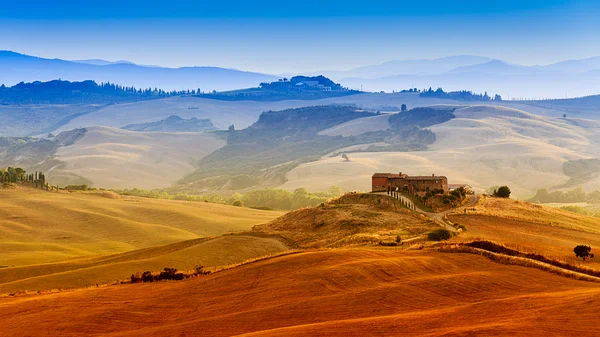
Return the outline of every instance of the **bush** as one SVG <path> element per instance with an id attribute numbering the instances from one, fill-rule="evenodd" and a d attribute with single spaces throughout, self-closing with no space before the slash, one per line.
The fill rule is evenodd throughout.
<path id="1" fill-rule="evenodd" d="M 380 241 L 379 244 L 381 246 L 398 246 L 398 243 L 394 242 L 388 242 Z"/>
<path id="2" fill-rule="evenodd" d="M 449 230 L 445 229 L 438 229 L 429 233 L 428 234 L 428 239 L 434 241 L 438 241 L 447 240 L 451 238 L 452 234 Z"/>
<path id="3" fill-rule="evenodd" d="M 68 185 L 64 187 L 64 190 L 73 191 L 84 191 L 89 189 L 89 186 L 85 185 Z"/>
<path id="4" fill-rule="evenodd" d="M 591 249 L 593 249 L 589 246 L 583 245 L 578 245 L 574 248 L 574 252 L 577 258 L 582 258 L 582 259 L 584 263 L 587 258 L 593 258 L 594 254 L 591 253 Z"/>
<path id="5" fill-rule="evenodd" d="M 464 225 L 456 223 L 455 225 L 454 223 L 454 226 L 455 228 L 460 229 L 463 231 L 467 231 L 467 227 Z"/>
<path id="6" fill-rule="evenodd" d="M 495 190 L 493 194 L 494 197 L 505 198 L 510 198 L 511 191 L 509 187 L 507 186 L 502 186 Z"/>
<path id="7" fill-rule="evenodd" d="M 243 207 L 243 202 L 240 200 L 235 200 L 232 204 L 233 206 L 242 207 Z"/>

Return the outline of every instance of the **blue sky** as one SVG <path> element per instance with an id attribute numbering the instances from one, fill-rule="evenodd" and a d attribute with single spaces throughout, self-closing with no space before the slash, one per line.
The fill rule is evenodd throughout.
<path id="1" fill-rule="evenodd" d="M 428 58 L 467 54 L 493 57 L 520 64 L 546 64 L 566 59 L 583 58 L 600 55 L 600 4 L 596 1 L 533 0 L 529 1 L 319 1 L 193 1 L 24 1 L 2 0 L 0 4 L 0 48 L 43 57 L 70 59 L 100 58 L 110 60 L 126 59 L 137 63 L 167 66 L 210 65 L 273 73 L 289 73 L 307 71 L 346 69 L 393 60 Z"/>

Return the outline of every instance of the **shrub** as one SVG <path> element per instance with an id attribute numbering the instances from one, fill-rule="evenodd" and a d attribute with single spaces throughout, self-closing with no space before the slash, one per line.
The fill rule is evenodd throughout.
<path id="1" fill-rule="evenodd" d="M 85 185 L 68 185 L 64 187 L 64 190 L 73 191 L 84 191 L 89 189 L 89 186 Z"/>
<path id="2" fill-rule="evenodd" d="M 141 275 L 142 282 L 153 282 L 154 280 L 154 278 L 151 272 L 150 271 L 146 271 Z"/>
<path id="3" fill-rule="evenodd" d="M 493 194 L 494 197 L 505 198 L 510 198 L 511 191 L 509 187 L 507 186 L 502 186 L 495 190 Z"/>
<path id="4" fill-rule="evenodd" d="M 379 244 L 381 246 L 398 246 L 398 243 L 394 242 L 388 242 L 380 241 Z"/>
<path id="5" fill-rule="evenodd" d="M 428 233 L 428 239 L 434 241 L 438 241 L 447 240 L 451 238 L 452 234 L 449 230 L 445 229 L 438 229 Z"/>
<path id="6" fill-rule="evenodd" d="M 459 224 L 458 223 L 453 225 L 458 229 L 461 229 L 463 231 L 467 231 L 467 227 L 465 225 Z"/>
<path id="7" fill-rule="evenodd" d="M 595 255 L 591 253 L 591 249 L 593 249 L 589 246 L 583 245 L 579 245 L 574 248 L 574 252 L 577 258 L 582 258 L 582 259 L 584 263 L 587 258 L 593 258 Z"/>
<path id="8" fill-rule="evenodd" d="M 240 200 L 236 200 L 231 204 L 234 206 L 243 207 L 243 202 Z"/>

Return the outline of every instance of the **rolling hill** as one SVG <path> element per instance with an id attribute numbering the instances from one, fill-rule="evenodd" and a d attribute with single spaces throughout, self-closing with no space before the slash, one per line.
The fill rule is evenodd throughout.
<path id="1" fill-rule="evenodd" d="M 254 225 L 269 221 L 283 213 L 272 211 L 262 211 L 224 205 L 196 202 L 171 201 L 130 197 L 119 197 L 111 192 L 98 191 L 94 194 L 57 192 L 53 192 L 24 188 L 16 189 L 0 189 L 0 196 L 2 203 L 0 210 L 0 265 L 14 267 L 45 263 L 79 257 L 89 257 L 124 252 L 188 240 L 219 235 L 229 232 L 249 230 Z"/>
<path id="2" fill-rule="evenodd" d="M 389 242 L 395 242 L 397 235 L 403 240 L 408 239 L 412 240 L 421 238 L 428 232 L 440 227 L 427 218 L 407 209 L 399 201 L 387 196 L 364 194 L 347 194 L 339 198 L 335 199 L 313 208 L 304 208 L 290 212 L 278 218 L 267 223 L 254 226 L 253 232 L 264 233 L 281 236 L 300 248 L 312 248 L 339 247 L 350 245 L 376 244 L 382 241 Z"/>
<path id="3" fill-rule="evenodd" d="M 168 187 L 187 173 L 194 171 L 193 162 L 226 145 L 224 138 L 215 133 L 179 132 L 174 133 L 162 132 L 137 132 L 105 127 L 87 127 L 85 135 L 72 145 L 58 148 L 54 157 L 64 164 L 59 167 L 56 173 L 52 170 L 47 171 L 53 183 L 63 184 L 59 179 L 53 179 L 53 174 L 59 176 L 60 172 L 68 172 L 85 178 L 95 186 L 106 188 L 143 188 L 147 189 L 163 187 Z"/>
<path id="4" fill-rule="evenodd" d="M 548 207 L 521 201 L 493 198 L 484 198 L 475 206 L 475 211 L 469 210 L 465 213 L 460 209 L 448 216 L 451 221 L 465 225 L 468 230 L 459 238 L 463 240 L 484 239 L 502 243 L 521 251 L 540 253 L 548 257 L 564 261 L 578 266 L 582 261 L 574 256 L 573 249 L 576 245 L 583 244 L 595 247 L 600 247 L 600 218 L 582 215 L 555 208 Z M 600 263 L 594 260 L 590 260 L 585 264 L 590 267 L 598 269 Z"/>
<path id="5" fill-rule="evenodd" d="M 160 88 L 164 90 L 200 89 L 207 92 L 214 90 L 221 91 L 252 87 L 257 86 L 260 82 L 277 80 L 276 76 L 215 67 L 191 67 L 171 68 L 142 66 L 130 63 L 94 64 L 69 61 L 57 59 L 48 59 L 25 55 L 9 51 L 0 51 L 0 84 L 11 86 L 20 82 L 48 81 L 59 79 L 74 81 L 94 80 L 99 83 L 104 82 L 117 83 L 124 86 L 134 86 L 138 88 Z"/>
<path id="6" fill-rule="evenodd" d="M 186 281 L 151 284 L 134 284 L 97 288 L 54 294 L 0 298 L 0 321 L 4 334 L 36 336 L 41 334 L 133 336 L 196 335 L 227 336 L 236 335 L 259 336 L 338 336 L 395 335 L 399 333 L 416 336 L 481 335 L 541 336 L 556 335 L 594 336 L 600 302 L 593 300 L 600 295 L 600 290 L 595 283 L 579 281 L 547 273 L 537 269 L 495 263 L 482 256 L 466 254 L 446 254 L 438 252 L 352 249 L 309 252 L 265 260 Z"/>
<path id="7" fill-rule="evenodd" d="M 192 270 L 197 266 L 203 266 L 205 270 L 211 271 L 217 268 L 240 263 L 252 259 L 286 252 L 290 249 L 283 241 L 274 236 L 251 234 L 233 235 L 187 240 L 165 245 L 135 250 L 122 253 L 80 258 L 74 258 L 56 262 L 6 268 L 0 268 L 0 294 L 13 293 L 26 290 L 31 291 L 42 291 L 56 289 L 82 288 L 94 284 L 109 284 L 119 280 L 127 280 L 133 273 L 147 271 L 159 271 L 166 267 L 173 268 L 184 271 Z"/>
<path id="8" fill-rule="evenodd" d="M 394 172 L 399 171 L 446 175 L 452 183 L 468 183 L 480 192 L 491 186 L 508 184 L 516 197 L 526 198 L 532 196 L 538 188 L 559 186 L 570 179 L 563 170 L 563 164 L 569 160 L 598 157 L 598 122 L 574 118 L 555 118 L 536 115 L 522 110 L 494 105 L 474 105 L 469 106 L 454 106 L 456 118 L 430 127 L 437 138 L 428 151 L 398 152 L 365 152 L 347 153 L 351 161 L 346 161 L 338 157 L 325 156 L 318 161 L 302 164 L 286 174 L 288 180 L 282 187 L 289 189 L 301 187 L 318 190 L 327 184 L 335 183 L 347 190 L 370 191 L 370 176 L 375 172 Z M 353 130 L 353 135 L 361 130 L 348 126 L 348 130 Z M 589 189 L 596 189 L 594 185 L 584 185 Z M 385 129 L 385 124 L 379 127 Z"/>

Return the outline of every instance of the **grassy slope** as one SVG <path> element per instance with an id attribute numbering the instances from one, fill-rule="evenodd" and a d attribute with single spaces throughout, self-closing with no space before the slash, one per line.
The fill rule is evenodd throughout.
<path id="1" fill-rule="evenodd" d="M 541 253 L 550 257 L 564 260 L 568 262 L 577 264 L 582 261 L 574 257 L 573 248 L 579 244 L 585 244 L 593 247 L 600 247 L 600 219 L 586 216 L 550 207 L 533 204 L 527 202 L 504 199 L 484 198 L 475 208 L 475 212 L 469 210 L 465 215 L 462 208 L 448 217 L 453 221 L 465 225 L 469 230 L 460 238 L 469 239 L 477 237 L 496 241 L 528 251 Z M 589 265 L 597 269 L 600 265 L 592 261 Z"/>
<path id="2" fill-rule="evenodd" d="M 226 336 L 244 334 L 255 336 L 316 336 L 415 335 L 423 336 L 472 335 L 522 335 L 533 336 L 566 335 L 591 336 L 596 334 L 596 318 L 600 302 L 592 300 L 600 295 L 600 290 L 594 283 L 572 280 L 535 269 L 498 264 L 480 256 L 465 254 L 447 254 L 423 251 L 365 250 L 360 249 L 311 252 L 270 259 L 187 281 L 125 285 L 55 294 L 0 299 L 0 323 L 6 335 L 89 335 L 132 336 L 199 335 Z"/>
<path id="3" fill-rule="evenodd" d="M 173 267 L 183 271 L 191 270 L 199 264 L 209 270 L 213 267 L 217 267 L 240 263 L 247 260 L 279 253 L 286 251 L 288 247 L 275 237 L 262 237 L 247 235 L 228 235 L 215 238 L 206 238 L 189 240 L 167 245 L 148 248 L 123 253 L 86 258 L 73 259 L 60 262 L 11 268 L 0 269 L 0 294 L 28 290 L 48 290 L 52 289 L 85 287 L 86 285 L 110 283 L 115 281 L 128 279 L 131 274 L 148 270 L 157 272 L 165 267 Z"/>
<path id="4" fill-rule="evenodd" d="M 253 231 L 281 235 L 303 248 L 336 247 L 349 244 L 370 243 L 377 243 L 381 240 L 392 242 L 399 234 L 403 239 L 414 237 L 440 227 L 424 217 L 404 208 L 399 202 L 387 196 L 364 194 L 348 194 L 340 198 L 333 200 L 321 206 L 306 208 L 291 212 L 268 223 L 253 227 Z"/>
<path id="5" fill-rule="evenodd" d="M 158 200 L 129 197 L 114 199 L 94 195 L 80 194 L 55 193 L 31 189 L 0 190 L 0 199 L 2 203 L 0 210 L 0 266 L 19 266 L 43 263 L 76 257 L 81 257 L 122 252 L 202 237 L 219 235 L 232 231 L 247 230 L 255 225 L 269 221 L 284 213 L 205 203 Z"/>

